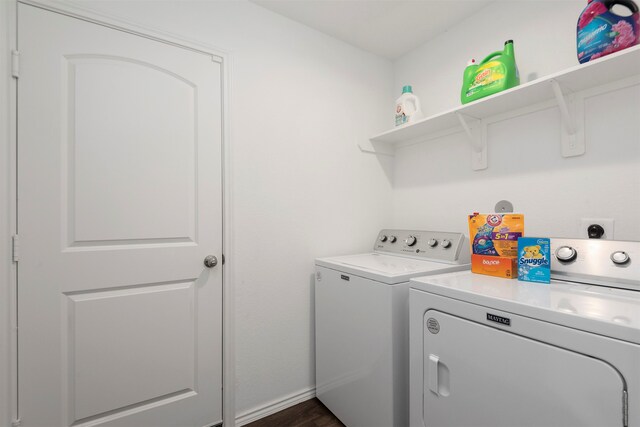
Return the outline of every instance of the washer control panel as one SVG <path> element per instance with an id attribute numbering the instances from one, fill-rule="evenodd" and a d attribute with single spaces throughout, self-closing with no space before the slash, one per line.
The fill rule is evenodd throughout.
<path id="1" fill-rule="evenodd" d="M 640 291 L 640 242 L 593 239 L 577 239 L 551 238 L 551 274 L 552 278 L 583 283 L 631 289 Z"/>
<path id="2" fill-rule="evenodd" d="M 411 230 L 398 230 L 386 229 L 379 232 L 373 251 L 407 256 L 421 259 L 452 263 L 458 263 L 462 264 L 470 262 L 468 242 L 463 233 Z"/>

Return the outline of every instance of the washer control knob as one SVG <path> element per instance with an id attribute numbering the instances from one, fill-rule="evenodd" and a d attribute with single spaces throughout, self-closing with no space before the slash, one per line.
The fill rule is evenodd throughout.
<path id="1" fill-rule="evenodd" d="M 388 237 L 390 238 L 389 239 L 390 243 L 395 243 L 397 241 L 397 237 L 392 235 Z"/>
<path id="2" fill-rule="evenodd" d="M 381 242 L 385 242 L 387 241 L 387 237 L 386 235 L 382 235 L 379 237 L 379 241 Z"/>
<path id="3" fill-rule="evenodd" d="M 577 255 L 577 253 L 575 249 L 569 246 L 561 246 L 556 250 L 555 255 L 558 260 L 562 262 L 570 262 L 576 259 Z"/>
<path id="4" fill-rule="evenodd" d="M 629 256 L 626 252 L 622 251 L 616 251 L 611 254 L 610 258 L 614 264 L 619 265 L 623 265 L 629 262 L 630 261 L 630 257 Z"/>
<path id="5" fill-rule="evenodd" d="M 412 246 L 416 244 L 417 243 L 417 239 L 415 236 L 409 235 L 405 240 L 405 244 L 408 246 Z"/>
<path id="6" fill-rule="evenodd" d="M 436 247 L 438 245 L 438 241 L 437 240 L 432 238 L 427 241 L 428 246 L 432 247 Z"/>
<path id="7" fill-rule="evenodd" d="M 444 239 L 441 244 L 443 248 L 450 248 L 452 244 L 450 240 L 446 239 Z"/>

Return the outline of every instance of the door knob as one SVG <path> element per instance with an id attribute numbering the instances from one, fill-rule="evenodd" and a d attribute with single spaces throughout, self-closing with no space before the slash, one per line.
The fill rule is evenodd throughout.
<path id="1" fill-rule="evenodd" d="M 207 255 L 204 260 L 204 264 L 207 268 L 211 268 L 215 267 L 218 263 L 217 257 L 213 255 Z"/>

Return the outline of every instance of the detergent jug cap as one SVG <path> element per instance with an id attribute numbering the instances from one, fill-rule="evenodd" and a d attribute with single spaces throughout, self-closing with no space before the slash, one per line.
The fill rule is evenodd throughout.
<path id="1" fill-rule="evenodd" d="M 513 44 L 513 40 L 507 40 L 506 42 L 505 40 L 505 45 L 508 44 Z"/>
<path id="2" fill-rule="evenodd" d="M 412 86 L 410 85 L 405 85 L 404 87 L 403 85 L 402 93 L 413 93 L 412 90 Z"/>

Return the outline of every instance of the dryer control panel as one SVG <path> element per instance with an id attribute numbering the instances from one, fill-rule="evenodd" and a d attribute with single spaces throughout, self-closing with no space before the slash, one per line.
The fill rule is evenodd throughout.
<path id="1" fill-rule="evenodd" d="M 432 260 L 440 262 L 460 264 L 465 264 L 470 262 L 469 250 L 469 245 L 463 233 L 414 230 L 401 230 L 385 229 L 380 231 L 374 245 L 374 251 L 412 257 L 419 259 Z"/>
<path id="2" fill-rule="evenodd" d="M 622 288 L 640 291 L 640 241 L 625 241 L 590 239 L 551 238 L 551 278 L 589 284 Z"/>

